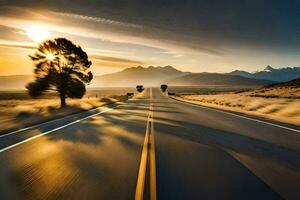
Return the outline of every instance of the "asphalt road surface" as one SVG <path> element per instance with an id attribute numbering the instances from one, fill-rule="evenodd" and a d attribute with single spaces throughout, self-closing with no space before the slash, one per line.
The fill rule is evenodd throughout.
<path id="1" fill-rule="evenodd" d="M 263 199 L 300 199 L 300 127 L 279 127 L 275 124 L 253 120 L 240 116 L 221 111 L 180 102 L 169 98 L 161 93 L 158 88 L 147 89 L 141 97 L 124 102 L 73 115 L 0 136 L 0 189 L 1 199 L 139 199 L 137 192 L 145 199 Z"/>

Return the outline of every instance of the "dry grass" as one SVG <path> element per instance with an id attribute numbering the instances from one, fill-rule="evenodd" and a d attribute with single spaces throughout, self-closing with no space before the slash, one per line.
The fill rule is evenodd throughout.
<path id="1" fill-rule="evenodd" d="M 248 95 L 253 97 L 257 97 L 274 98 L 284 98 L 295 99 L 299 98 L 300 100 L 300 87 L 262 87 L 264 88 L 254 89 L 242 92 L 244 95 Z"/>
<path id="2" fill-rule="evenodd" d="M 275 88 L 264 88 L 249 90 L 242 92 L 233 92 L 216 94 L 208 95 L 176 95 L 176 98 L 186 101 L 216 108 L 232 111 L 244 113 L 257 116 L 279 121 L 296 125 L 300 126 L 300 88 L 294 87 L 277 87 Z"/>
<path id="3" fill-rule="evenodd" d="M 126 92 L 130 92 L 135 91 L 130 89 L 115 89 L 111 90 L 97 90 L 89 91 L 85 97 L 81 99 L 67 99 L 68 106 L 60 110 L 60 102 L 56 95 L 46 95 L 40 99 L 33 99 L 29 98 L 26 92 L 2 92 L 0 95 L 0 133 L 4 133 L 13 130 L 61 117 L 71 114 L 80 112 L 122 100 L 127 99 Z"/>

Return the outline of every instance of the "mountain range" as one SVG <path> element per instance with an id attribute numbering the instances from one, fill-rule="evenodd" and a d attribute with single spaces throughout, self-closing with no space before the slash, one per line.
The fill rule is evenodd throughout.
<path id="1" fill-rule="evenodd" d="M 270 66 L 267 66 L 264 70 L 251 73 L 246 71 L 242 71 L 238 70 L 228 73 L 230 75 L 237 75 L 242 76 L 247 78 L 251 78 L 269 80 L 279 82 L 285 82 L 300 77 L 300 67 L 289 67 L 276 69 Z"/>
<path id="2" fill-rule="evenodd" d="M 167 80 L 183 76 L 190 74 L 189 72 L 183 72 L 178 70 L 171 66 L 159 67 L 155 67 L 151 66 L 147 67 L 138 66 L 138 67 L 127 68 L 122 71 L 116 73 L 108 74 L 100 76 L 95 76 L 91 86 L 124 86 L 128 87 L 135 86 L 141 84 L 147 86 L 151 86 L 163 84 L 166 79 Z"/>
<path id="3" fill-rule="evenodd" d="M 274 83 L 274 81 L 258 79 L 248 78 L 242 76 L 236 75 L 232 75 L 213 73 L 193 73 L 187 75 L 175 78 L 171 80 L 167 81 L 167 84 L 175 86 L 209 86 L 207 85 L 214 86 L 234 86 L 249 87 L 254 86 L 252 87 L 260 86 L 269 85 Z"/>
<path id="4" fill-rule="evenodd" d="M 269 85 L 266 87 L 287 87 L 300 88 L 300 77 L 286 82 L 274 83 L 276 84 Z"/>
<path id="5" fill-rule="evenodd" d="M 146 67 L 139 66 L 135 67 L 127 68 L 119 72 L 105 75 L 95 76 L 89 87 L 133 87 L 139 84 L 146 86 L 157 86 L 163 83 L 166 83 L 170 85 L 183 86 L 204 86 L 208 85 L 210 86 L 214 85 L 219 86 L 245 86 L 249 87 L 254 86 L 262 86 L 291 80 L 300 77 L 300 67 L 275 69 L 268 65 L 264 70 L 252 73 L 238 70 L 228 73 L 220 74 L 222 73 L 199 73 L 183 72 L 171 66 L 157 67 L 152 66 Z M 34 78 L 30 75 L 14 75 L 10 76 L 0 76 L 0 90 L 16 90 L 25 89 L 25 85 Z"/>

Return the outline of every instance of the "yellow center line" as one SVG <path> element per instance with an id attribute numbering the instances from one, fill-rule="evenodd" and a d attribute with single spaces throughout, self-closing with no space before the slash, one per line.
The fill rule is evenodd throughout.
<path id="1" fill-rule="evenodd" d="M 150 141 L 150 177 L 150 199 L 152 200 L 156 200 L 156 166 L 155 151 L 155 147 L 154 130 L 154 124 L 153 107 L 153 103 L 151 106 L 152 111 L 151 112 L 152 115 L 151 120 L 151 124 Z"/>
<path id="2" fill-rule="evenodd" d="M 148 116 L 147 121 L 146 132 L 142 151 L 140 163 L 138 176 L 136 190 L 135 196 L 135 200 L 143 200 L 144 193 L 147 168 L 147 160 L 149 156 L 149 161 L 150 167 L 149 165 L 150 179 L 149 177 L 150 185 L 149 183 L 150 189 L 150 200 L 156 200 L 156 172 L 155 151 L 154 135 L 153 116 L 153 105 L 151 101 L 152 99 L 152 87 L 150 90 L 150 104 Z"/>
<path id="3" fill-rule="evenodd" d="M 148 132 L 149 128 L 149 124 L 147 121 L 147 126 L 145 138 L 142 151 L 140 162 L 138 177 L 137 182 L 135 197 L 135 200 L 142 200 L 143 198 L 144 188 L 145 182 L 146 168 L 148 152 L 148 148 L 147 148 L 149 141 L 149 134 Z M 148 119 L 149 121 L 149 117 L 148 115 Z"/>

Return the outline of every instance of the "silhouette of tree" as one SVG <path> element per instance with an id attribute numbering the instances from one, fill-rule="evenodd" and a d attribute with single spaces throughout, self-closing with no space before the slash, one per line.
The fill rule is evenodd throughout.
<path id="1" fill-rule="evenodd" d="M 139 93 L 143 92 L 143 89 L 144 91 L 143 85 L 137 85 L 136 88 Z"/>
<path id="2" fill-rule="evenodd" d="M 166 84 L 162 84 L 161 87 L 162 92 L 166 92 L 166 91 L 168 87 Z"/>
<path id="3" fill-rule="evenodd" d="M 82 50 L 80 46 L 77 46 L 67 39 L 63 38 L 58 38 L 45 41 L 39 45 L 34 55 L 29 56 L 35 64 L 34 74 L 35 72 L 35 81 L 28 84 L 26 87 L 32 97 L 37 97 L 41 95 L 46 91 L 51 90 L 56 90 L 59 94 L 62 107 L 66 106 L 66 98 L 82 98 L 86 91 L 85 86 L 92 80 L 93 76 L 89 69 L 92 63 L 88 59 L 88 55 Z"/>

